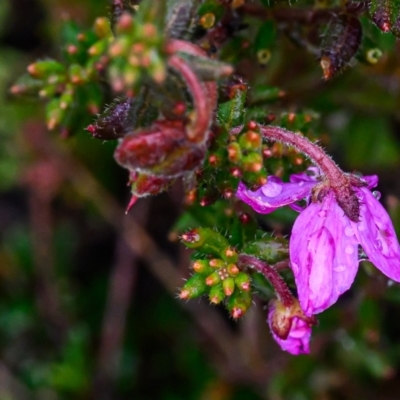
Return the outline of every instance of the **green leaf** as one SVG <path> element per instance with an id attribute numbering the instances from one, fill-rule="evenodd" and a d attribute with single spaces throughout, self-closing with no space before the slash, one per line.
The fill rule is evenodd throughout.
<path id="1" fill-rule="evenodd" d="M 233 99 L 227 102 L 220 105 L 217 114 L 217 118 L 218 124 L 228 129 L 242 124 L 244 117 L 244 108 L 246 97 L 246 91 L 236 91 Z"/>

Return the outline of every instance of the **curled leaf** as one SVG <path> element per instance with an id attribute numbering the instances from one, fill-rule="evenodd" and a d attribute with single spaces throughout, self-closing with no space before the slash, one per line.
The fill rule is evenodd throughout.
<path id="1" fill-rule="evenodd" d="M 321 52 L 320 63 L 323 70 L 323 75 L 325 80 L 332 78 L 335 74 L 339 72 L 346 66 L 356 53 L 361 43 L 362 35 L 362 27 L 360 21 L 354 16 L 347 14 L 340 14 L 332 19 L 327 28 L 327 31 L 323 40 Z"/>

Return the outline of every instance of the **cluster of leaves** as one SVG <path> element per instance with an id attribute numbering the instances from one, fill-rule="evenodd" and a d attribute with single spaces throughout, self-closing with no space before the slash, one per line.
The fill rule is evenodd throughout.
<path id="1" fill-rule="evenodd" d="M 253 255 L 269 264 L 275 264 L 286 259 L 288 255 L 288 245 L 286 239 L 278 239 L 257 230 L 256 225 L 246 218 L 240 218 L 232 216 L 225 221 L 232 225 L 231 235 L 227 238 L 220 233 L 210 228 L 201 227 L 188 230 L 182 235 L 182 242 L 189 248 L 197 250 L 193 255 L 194 261 L 192 265 L 193 274 L 186 282 L 181 290 L 179 297 L 183 299 L 191 299 L 204 295 L 208 296 L 210 303 L 217 304 L 223 303 L 233 318 L 237 319 L 243 316 L 252 304 L 252 291 L 259 290 L 263 293 L 270 292 L 271 287 L 267 280 L 260 274 L 243 268 L 239 263 L 239 253 Z"/>

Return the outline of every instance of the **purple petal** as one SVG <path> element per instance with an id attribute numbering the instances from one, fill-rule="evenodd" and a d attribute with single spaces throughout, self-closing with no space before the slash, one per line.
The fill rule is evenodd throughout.
<path id="1" fill-rule="evenodd" d="M 269 175 L 267 184 L 264 185 L 256 191 L 251 191 L 241 182 L 235 195 L 241 200 L 248 204 L 258 213 L 265 214 L 275 211 L 277 208 L 292 204 L 309 196 L 313 187 L 315 186 L 315 181 L 306 181 L 302 180 L 297 183 L 284 183 L 277 177 Z"/>
<path id="2" fill-rule="evenodd" d="M 391 279 L 400 282 L 400 246 L 392 223 L 386 211 L 380 203 L 367 188 L 362 188 L 357 191 L 361 199 L 360 219 L 359 223 L 352 223 L 354 227 L 359 241 L 370 261 L 387 276 Z"/>
<path id="3" fill-rule="evenodd" d="M 288 337 L 284 340 L 280 338 L 271 330 L 274 339 L 284 351 L 286 351 L 294 355 L 305 354 L 310 353 L 309 344 L 311 336 L 311 327 L 305 322 L 297 317 L 293 317 L 292 323 Z M 270 323 L 273 310 L 271 310 L 268 315 L 268 319 L 269 323 Z"/>
<path id="4" fill-rule="evenodd" d="M 354 233 L 351 229 L 350 221 L 345 215 L 330 192 L 321 203 L 312 203 L 299 215 L 293 227 L 290 243 L 290 256 L 301 306 L 308 316 L 321 312 L 337 301 L 338 297 L 351 286 L 357 271 L 358 261 L 357 240 Z"/>
<path id="5" fill-rule="evenodd" d="M 373 175 L 369 176 L 363 176 L 361 179 L 365 181 L 366 181 L 367 185 L 368 188 L 371 189 L 377 186 L 378 184 L 378 176 L 376 175 Z"/>
<path id="6" fill-rule="evenodd" d="M 294 183 L 298 183 L 302 181 L 307 182 L 312 182 L 317 183 L 319 180 L 320 176 L 320 172 L 318 168 L 316 167 L 309 167 L 306 171 L 299 173 L 290 175 L 290 182 Z"/>

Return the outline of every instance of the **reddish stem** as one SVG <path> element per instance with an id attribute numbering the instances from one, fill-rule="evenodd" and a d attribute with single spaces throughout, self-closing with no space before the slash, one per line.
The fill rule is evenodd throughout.
<path id="1" fill-rule="evenodd" d="M 269 281 L 274 288 L 278 298 L 283 305 L 288 308 L 293 306 L 294 302 L 294 298 L 285 282 L 275 269 L 265 262 L 264 262 L 253 256 L 243 254 L 239 255 L 239 260 L 238 265 L 243 267 L 245 266 L 253 268 L 265 276 Z"/>
<path id="2" fill-rule="evenodd" d="M 321 170 L 328 179 L 330 185 L 334 190 L 348 185 L 348 179 L 345 174 L 322 149 L 317 144 L 313 143 L 306 137 L 276 126 L 260 126 L 260 131 L 265 138 L 275 140 L 291 146 L 295 147 L 310 158 Z"/>
<path id="3" fill-rule="evenodd" d="M 203 142 L 206 138 L 206 133 L 208 130 L 210 123 L 212 110 L 208 101 L 208 96 L 206 95 L 204 87 L 196 75 L 187 63 L 177 55 L 173 55 L 169 58 L 168 65 L 181 74 L 191 93 L 194 105 L 195 113 L 195 119 L 187 128 L 187 134 L 190 141 L 198 143 Z"/>
<path id="4" fill-rule="evenodd" d="M 205 51 L 198 46 L 190 42 L 185 41 L 181 40 L 173 39 L 167 43 L 166 48 L 166 52 L 172 55 L 178 52 L 181 52 L 196 56 L 206 57 L 207 55 Z"/>

